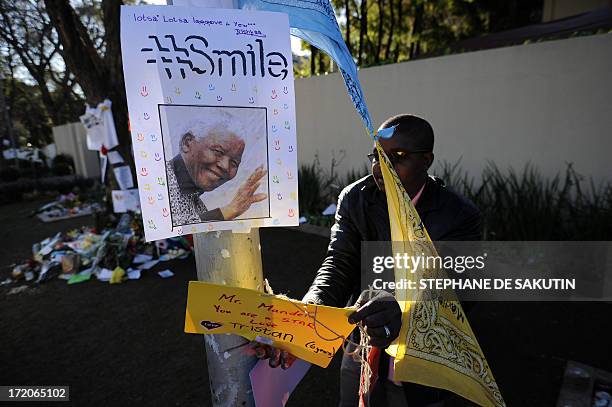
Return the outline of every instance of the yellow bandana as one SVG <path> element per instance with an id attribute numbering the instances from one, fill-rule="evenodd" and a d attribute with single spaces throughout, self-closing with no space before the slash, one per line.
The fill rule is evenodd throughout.
<path id="1" fill-rule="evenodd" d="M 423 291 L 397 290 L 396 296 L 403 313 L 402 319 L 403 323 L 398 339 L 387 349 L 388 353 L 395 358 L 394 365 L 395 374 L 394 379 L 449 390 L 484 407 L 501 407 L 505 404 L 493 375 L 460 304 L 458 300 L 422 301 Z M 437 256 L 436 250 L 415 208 L 378 141 L 375 145 L 381 158 L 380 164 L 384 180 L 394 253 L 406 253 L 410 256 L 414 255 Z M 442 270 L 425 270 L 421 265 L 415 273 L 410 273 L 407 269 L 395 268 L 395 282 L 419 279 L 424 276 L 439 275 Z"/>

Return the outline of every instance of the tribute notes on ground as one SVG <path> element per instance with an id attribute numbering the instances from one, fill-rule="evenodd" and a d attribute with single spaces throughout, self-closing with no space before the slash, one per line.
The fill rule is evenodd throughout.
<path id="1" fill-rule="evenodd" d="M 192 281 L 189 285 L 185 324 L 185 333 L 218 334 L 228 333 L 240 335 L 247 339 L 259 341 L 287 351 L 299 358 L 322 367 L 327 367 L 335 353 L 342 347 L 343 341 L 355 327 L 346 320 L 353 309 L 337 308 L 303 303 L 283 297 L 248 289 L 224 286 Z"/>

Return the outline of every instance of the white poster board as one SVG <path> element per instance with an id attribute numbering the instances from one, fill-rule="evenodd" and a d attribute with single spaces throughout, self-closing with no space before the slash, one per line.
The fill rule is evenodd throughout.
<path id="1" fill-rule="evenodd" d="M 139 212 L 141 211 L 141 209 L 138 191 L 137 189 L 132 189 L 128 190 L 112 190 L 112 200 L 114 213 L 124 213 L 128 211 Z"/>
<path id="2" fill-rule="evenodd" d="M 134 187 L 133 179 L 131 171 L 129 166 L 125 165 L 126 166 L 122 166 L 113 168 L 113 171 L 118 184 L 121 189 L 124 190 L 130 189 Z"/>
<path id="3" fill-rule="evenodd" d="M 126 90 L 146 240 L 156 240 L 178 235 L 218 230 L 242 230 L 253 227 L 298 225 L 296 127 L 293 75 L 288 18 L 286 14 L 228 9 L 152 6 L 121 6 L 121 38 Z"/>
<path id="4" fill-rule="evenodd" d="M 80 116 L 80 120 L 87 132 L 87 147 L 91 150 L 99 151 L 104 147 L 109 150 L 115 147 L 119 144 L 112 114 L 112 104 L 108 99 L 98 104 L 96 108 L 87 107 L 84 115 Z"/>

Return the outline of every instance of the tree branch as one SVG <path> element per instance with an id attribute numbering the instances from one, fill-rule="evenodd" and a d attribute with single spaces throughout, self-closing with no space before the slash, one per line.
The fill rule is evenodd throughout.
<path id="1" fill-rule="evenodd" d="M 76 76 L 88 99 L 91 104 L 96 104 L 104 99 L 107 95 L 108 76 L 103 60 L 97 52 L 86 30 L 68 0 L 44 0 L 47 12 L 53 25 L 57 31 L 63 48 L 63 54 L 66 65 Z"/>

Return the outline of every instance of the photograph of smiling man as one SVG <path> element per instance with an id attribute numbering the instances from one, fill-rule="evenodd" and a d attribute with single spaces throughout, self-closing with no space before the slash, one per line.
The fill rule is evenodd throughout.
<path id="1" fill-rule="evenodd" d="M 190 106 L 180 105 L 159 105 L 171 218 L 173 227 L 204 222 L 264 218 L 270 216 L 268 184 L 267 178 L 268 162 L 267 157 L 266 108 Z"/>

